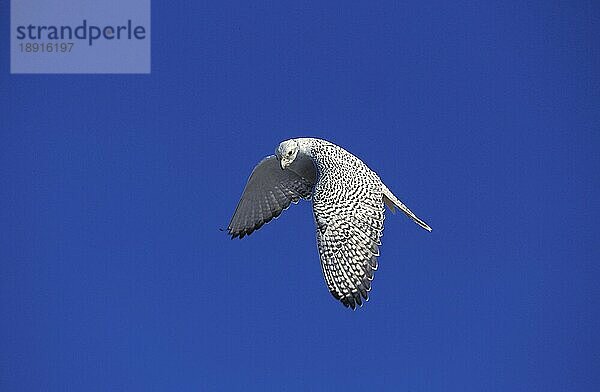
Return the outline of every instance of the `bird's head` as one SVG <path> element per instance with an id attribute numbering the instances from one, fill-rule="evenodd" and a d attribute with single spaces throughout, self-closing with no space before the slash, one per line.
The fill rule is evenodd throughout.
<path id="1" fill-rule="evenodd" d="M 299 146 L 297 140 L 292 139 L 281 142 L 276 151 L 276 155 L 280 163 L 281 168 L 284 169 L 290 165 L 295 159 L 299 151 Z"/>

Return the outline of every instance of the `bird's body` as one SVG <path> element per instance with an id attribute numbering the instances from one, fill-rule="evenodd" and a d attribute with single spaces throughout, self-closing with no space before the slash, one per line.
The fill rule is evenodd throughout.
<path id="1" fill-rule="evenodd" d="M 297 202 L 299 198 L 312 198 L 318 246 L 323 274 L 330 292 L 346 306 L 353 309 L 367 299 L 373 277 L 373 271 L 377 269 L 377 260 L 383 228 L 385 204 L 393 211 L 395 206 L 428 231 L 432 230 L 394 196 L 372 170 L 358 158 L 341 147 L 324 140 L 312 138 L 299 138 L 281 142 L 275 155 L 264 159 L 253 171 L 228 229 L 232 237 L 248 235 L 279 214 L 293 202 Z"/>

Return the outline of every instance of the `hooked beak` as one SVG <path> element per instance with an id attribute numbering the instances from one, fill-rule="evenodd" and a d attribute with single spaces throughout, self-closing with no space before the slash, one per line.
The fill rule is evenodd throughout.
<path id="1" fill-rule="evenodd" d="M 275 155 L 279 163 L 282 170 L 284 170 L 287 165 L 284 162 L 283 156 L 277 151 Z"/>
<path id="2" fill-rule="evenodd" d="M 289 161 L 285 160 L 286 159 L 281 158 L 279 161 L 281 169 L 284 170 L 285 170 L 288 165 L 289 167 Z"/>

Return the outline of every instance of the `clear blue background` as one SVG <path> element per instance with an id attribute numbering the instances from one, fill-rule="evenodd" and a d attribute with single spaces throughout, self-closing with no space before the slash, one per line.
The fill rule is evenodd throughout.
<path id="1" fill-rule="evenodd" d="M 600 107 L 600 8 L 596 2 L 478 2 L 323 4 L 153 2 L 152 75 L 9 75 L 7 3 L 1 4 L 3 46 L 0 64 L 0 315 L 0 387 L 3 391 L 216 390 L 306 390 L 517 391 L 600 391 L 599 187 Z M 367 162 L 405 202 L 434 228 L 430 235 L 401 215 L 387 215 L 382 255 L 369 304 L 356 312 L 348 311 L 331 298 L 321 276 L 309 203 L 300 203 L 248 239 L 232 241 L 218 229 L 226 226 L 252 167 L 284 139 L 302 134 L 323 137 L 346 147 Z"/>

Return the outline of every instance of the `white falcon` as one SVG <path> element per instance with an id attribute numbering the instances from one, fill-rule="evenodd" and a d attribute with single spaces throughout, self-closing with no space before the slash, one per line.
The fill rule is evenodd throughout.
<path id="1" fill-rule="evenodd" d="M 377 259 L 383 228 L 385 204 L 393 212 L 398 208 L 425 230 L 431 231 L 430 227 L 405 206 L 383 183 L 377 174 L 358 158 L 341 147 L 324 140 L 313 138 L 297 138 L 282 142 L 278 147 L 275 155 L 268 156 L 255 167 L 247 183 L 228 228 L 228 233 L 234 238 L 249 235 L 266 223 L 279 216 L 292 202 L 297 203 L 300 198 L 312 199 L 318 247 L 323 275 L 331 294 L 345 306 L 354 309 L 368 299 L 373 273 L 377 268 Z"/>

